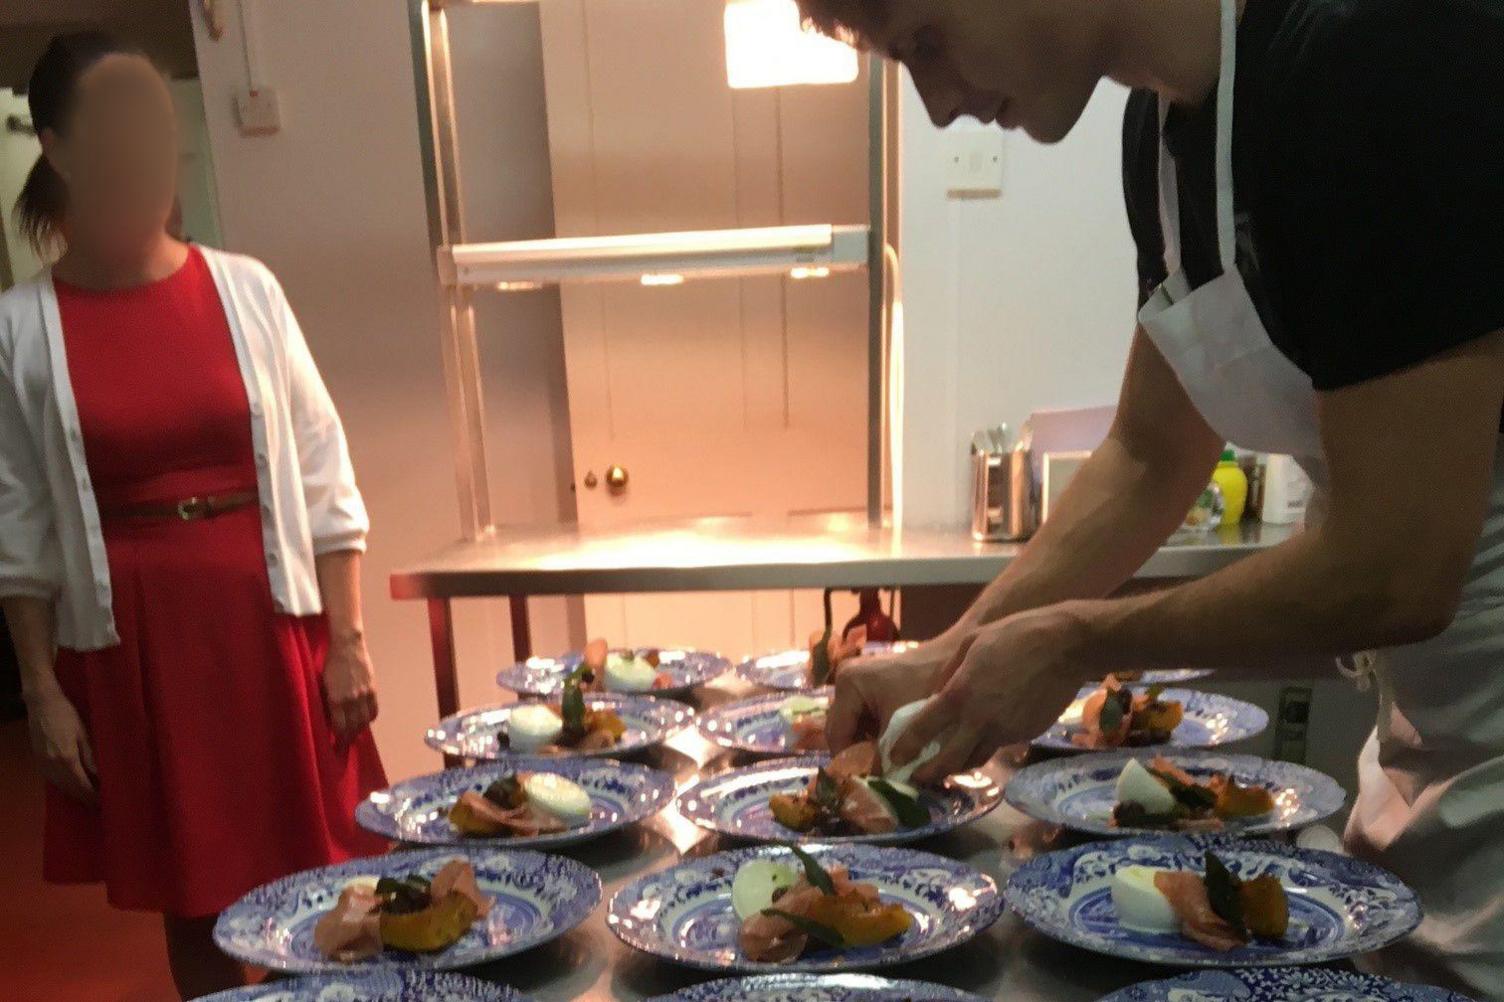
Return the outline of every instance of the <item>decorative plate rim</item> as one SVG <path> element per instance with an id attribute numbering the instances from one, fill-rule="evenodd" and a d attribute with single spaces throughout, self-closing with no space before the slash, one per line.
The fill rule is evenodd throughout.
<path id="1" fill-rule="evenodd" d="M 681 730 L 694 724 L 697 716 L 693 707 L 675 700 L 646 695 L 605 693 L 587 695 L 586 704 L 639 704 L 643 713 L 655 718 L 656 734 L 650 733 L 639 743 L 556 757 L 563 759 L 574 758 L 607 758 L 635 753 L 661 744 Z M 539 702 L 533 699 L 521 699 L 513 702 L 488 704 L 461 711 L 443 718 L 425 732 L 424 741 L 430 748 L 445 754 L 481 761 L 499 762 L 526 756 L 512 753 L 509 749 L 496 749 L 480 755 L 458 743 L 462 740 L 455 732 L 458 724 L 469 717 L 513 708 L 521 704 Z"/>
<path id="2" fill-rule="evenodd" d="M 983 893 L 978 895 L 976 915 L 969 932 L 950 931 L 901 953 L 890 950 L 858 966 L 838 957 L 814 962 L 798 961 L 788 964 L 761 963 L 740 959 L 727 963 L 718 962 L 690 949 L 639 935 L 635 929 L 624 928 L 625 913 L 629 911 L 627 902 L 640 895 L 646 884 L 676 872 L 717 867 L 728 868 L 733 877 L 741 861 L 788 852 L 785 846 L 765 845 L 719 852 L 708 856 L 682 860 L 668 868 L 641 875 L 617 891 L 606 905 L 606 924 L 620 940 L 638 951 L 696 969 L 724 973 L 730 971 L 753 973 L 842 973 L 877 969 L 927 958 L 970 941 L 994 924 L 1007 908 L 996 880 L 967 863 L 913 848 L 844 843 L 807 843 L 799 848 L 820 859 L 829 854 L 845 859 L 870 853 L 887 855 L 902 854 L 911 858 L 915 868 L 922 865 L 968 876 L 982 883 Z"/>
<path id="3" fill-rule="evenodd" d="M 980 996 L 937 983 L 910 979 L 896 979 L 855 971 L 824 973 L 791 971 L 782 973 L 750 975 L 704 982 L 670 993 L 643 1000 L 649 1002 L 717 1002 L 727 999 L 740 999 L 755 1002 L 756 995 L 727 995 L 731 992 L 781 991 L 785 993 L 823 987 L 849 988 L 853 993 L 850 998 L 859 1002 L 874 992 L 886 993 L 889 1002 L 902 996 L 920 995 L 928 1002 L 988 1002 Z M 868 983 L 843 986 L 833 983 L 843 979 Z"/>
<path id="4" fill-rule="evenodd" d="M 889 845 L 917 841 L 947 833 L 981 819 L 997 808 L 1003 801 L 1002 785 L 979 769 L 958 776 L 982 778 L 986 785 L 975 788 L 954 784 L 954 777 L 947 781 L 954 793 L 969 799 L 971 806 L 964 815 L 948 815 L 945 819 L 917 828 L 897 831 L 881 835 L 825 836 L 809 840 L 821 844 L 858 844 Z M 717 824 L 713 813 L 686 810 L 683 804 L 703 787 L 734 777 L 791 768 L 815 768 L 830 761 L 830 755 L 811 754 L 802 756 L 765 760 L 710 775 L 701 775 L 675 798 L 674 807 L 686 818 L 703 829 L 723 836 L 766 844 L 783 844 L 800 839 L 798 833 L 790 832 L 787 837 L 779 839 L 732 831 Z"/>
<path id="5" fill-rule="evenodd" d="M 1398 982 L 1381 976 L 1321 967 L 1278 966 L 1210 969 L 1204 968 L 1161 979 L 1139 982 L 1104 997 L 1099 1002 L 1165 1002 L 1174 990 L 1203 991 L 1195 985 L 1215 975 L 1228 976 L 1243 983 L 1243 987 L 1258 990 L 1255 980 L 1298 978 L 1305 981 L 1324 982 L 1308 986 L 1319 991 L 1351 991 L 1369 994 L 1382 991 L 1385 1002 L 1473 1002 L 1466 997 L 1446 989 Z M 1257 1002 L 1250 995 L 1239 1002 Z M 1235 1002 L 1230 996 L 1222 996 L 1228 1002 Z"/>
<path id="6" fill-rule="evenodd" d="M 572 931 L 592 915 L 603 897 L 603 885 L 596 870 L 568 857 L 527 849 L 457 846 L 447 846 L 355 859 L 343 863 L 300 871 L 255 887 L 219 914 L 213 932 L 214 942 L 223 952 L 244 962 L 275 971 L 302 974 L 320 974 L 396 968 L 420 968 L 426 970 L 458 970 L 508 957 L 550 942 Z M 305 961 L 269 952 L 262 937 L 253 947 L 229 942 L 228 928 L 244 912 L 250 912 L 252 897 L 295 893 L 312 878 L 346 884 L 350 878 L 370 875 L 372 867 L 384 863 L 406 864 L 408 870 L 454 856 L 487 857 L 503 854 L 524 857 L 531 866 L 555 866 L 569 874 L 580 893 L 562 910 L 562 917 L 550 917 L 551 933 L 540 938 L 489 946 L 456 958 L 433 957 L 433 963 L 413 964 L 378 958 L 357 968 L 331 960 Z"/>
<path id="7" fill-rule="evenodd" d="M 454 768 L 409 778 L 370 794 L 357 805 L 355 819 L 364 830 L 407 846 L 466 846 L 530 849 L 570 845 L 610 834 L 650 818 L 674 801 L 675 780 L 671 774 L 644 764 L 597 757 L 536 757 L 518 756 L 502 760 L 492 760 L 469 767 Z M 643 804 L 635 798 L 630 801 L 621 819 L 598 826 L 585 825 L 560 832 L 521 837 L 478 838 L 455 835 L 447 839 L 405 837 L 397 826 L 394 812 L 377 805 L 374 798 L 382 795 L 395 798 L 403 795 L 403 789 L 462 777 L 524 771 L 553 773 L 575 780 L 582 772 L 604 770 L 638 776 L 644 785 L 644 791 L 652 794 L 651 803 Z"/>
<path id="8" fill-rule="evenodd" d="M 1420 924 L 1423 915 L 1417 894 L 1392 873 L 1366 861 L 1336 853 L 1302 848 L 1266 840 L 1244 839 L 1223 834 L 1170 834 L 1095 841 L 1034 857 L 1018 867 L 1010 876 L 1003 895 L 1009 909 L 1036 931 L 1048 937 L 1102 955 L 1163 965 L 1191 968 L 1257 968 L 1295 966 L 1327 962 L 1377 950 L 1406 936 Z M 1336 943 L 1291 950 L 1264 959 L 1240 957 L 1234 960 L 1187 947 L 1177 950 L 1104 939 L 1081 931 L 1071 924 L 1062 928 L 1044 920 L 1030 904 L 1031 895 L 1057 894 L 1044 888 L 1027 888 L 1023 886 L 1075 861 L 1088 852 L 1125 853 L 1135 845 L 1170 853 L 1219 849 L 1226 853 L 1253 853 L 1322 864 L 1330 871 L 1348 870 L 1393 892 L 1406 917 L 1396 927 L 1359 933 L 1340 946 Z"/>
<path id="9" fill-rule="evenodd" d="M 1104 823 L 1093 825 L 1068 816 L 1058 810 L 1053 803 L 1041 803 L 1025 795 L 1025 788 L 1030 781 L 1038 781 L 1057 774 L 1069 774 L 1097 767 L 1104 769 L 1115 766 L 1119 771 L 1130 758 L 1144 761 L 1161 755 L 1181 763 L 1198 760 L 1216 760 L 1228 762 L 1237 771 L 1248 773 L 1272 765 L 1308 775 L 1315 792 L 1332 797 L 1305 817 L 1294 823 L 1265 822 L 1230 826 L 1226 832 L 1250 836 L 1284 832 L 1319 823 L 1340 811 L 1347 801 L 1348 793 L 1332 776 L 1301 763 L 1286 762 L 1246 753 L 1226 753 L 1215 749 L 1170 747 L 1162 748 L 1109 750 L 1046 760 L 1029 765 L 1015 772 L 1003 789 L 1003 796 L 1010 806 L 1035 820 L 1064 827 L 1072 831 L 1114 838 L 1168 833 L 1159 830 L 1138 828 L 1117 828 Z"/>
<path id="10" fill-rule="evenodd" d="M 226 990 L 202 997 L 196 1002 L 250 1002 L 304 989 L 321 992 L 335 986 L 348 985 L 353 989 L 370 991 L 368 982 L 396 977 L 400 979 L 404 990 L 414 987 L 423 988 L 416 981 L 437 982 L 452 986 L 454 990 L 469 992 L 476 1002 L 534 1002 L 531 998 L 506 985 L 488 982 L 464 973 L 423 968 L 386 967 L 376 970 L 299 975 L 292 978 Z M 307 995 L 309 1002 L 318 1002 L 318 995 Z M 360 999 L 367 999 L 370 995 L 356 995 Z"/>
<path id="11" fill-rule="evenodd" d="M 684 695 L 697 687 L 708 683 L 733 670 L 733 665 L 730 659 L 718 651 L 712 651 L 686 646 L 666 645 L 658 648 L 634 647 L 629 649 L 636 651 L 652 649 L 666 651 L 673 651 L 705 658 L 713 665 L 714 670 L 689 683 L 656 690 L 652 693 L 641 693 L 641 695 L 664 694 Z M 515 693 L 520 697 L 548 697 L 558 693 L 560 686 L 551 685 L 545 688 L 518 688 L 513 682 L 516 675 L 531 671 L 527 661 L 511 663 L 497 671 L 496 680 L 498 686 Z M 560 662 L 582 658 L 583 651 L 571 651 L 545 660 Z M 620 652 L 630 648 L 612 646 L 611 652 Z M 611 693 L 625 695 L 636 695 L 636 693 Z M 507 681 L 510 676 L 513 681 Z"/>

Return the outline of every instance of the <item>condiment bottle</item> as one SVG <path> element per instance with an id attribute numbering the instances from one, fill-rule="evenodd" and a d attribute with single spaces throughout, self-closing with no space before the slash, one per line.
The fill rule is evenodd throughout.
<path id="1" fill-rule="evenodd" d="M 1240 466 L 1235 452 L 1230 448 L 1223 452 L 1221 460 L 1213 473 L 1212 479 L 1221 489 L 1224 507 L 1223 514 L 1223 524 L 1235 525 L 1242 520 L 1248 498 L 1249 486 L 1247 476 Z"/>

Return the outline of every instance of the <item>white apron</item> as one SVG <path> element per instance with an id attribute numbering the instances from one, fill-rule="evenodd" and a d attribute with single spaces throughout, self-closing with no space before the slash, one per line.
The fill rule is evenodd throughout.
<path id="1" fill-rule="evenodd" d="M 1420 894 L 1427 919 L 1415 935 L 1363 964 L 1398 979 L 1451 987 L 1481 1000 L 1504 999 L 1504 475 L 1503 453 L 1496 459 L 1494 492 L 1458 618 L 1441 636 L 1422 644 L 1376 652 L 1361 659 L 1379 682 L 1379 721 L 1359 760 L 1359 790 L 1346 836 L 1349 850 L 1394 871 Z M 1159 181 L 1168 278 L 1139 312 L 1140 324 L 1176 373 L 1191 400 L 1219 435 L 1245 448 L 1296 456 L 1321 491 L 1327 479 L 1316 414 L 1316 395 L 1308 378 L 1273 345 L 1237 270 L 1231 147 L 1237 16 L 1235 0 L 1222 0 L 1222 57 L 1217 95 L 1216 208 L 1221 276 L 1192 292 L 1181 264 L 1179 197 L 1174 160 L 1161 140 Z"/>

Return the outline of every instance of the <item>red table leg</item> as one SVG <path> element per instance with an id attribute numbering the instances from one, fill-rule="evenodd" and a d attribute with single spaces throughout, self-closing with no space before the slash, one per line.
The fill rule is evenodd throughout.
<path id="1" fill-rule="evenodd" d="M 451 603 L 447 598 L 428 599 L 428 608 L 431 642 L 438 711 L 441 718 L 449 716 L 459 711 L 459 698 Z M 445 755 L 446 767 L 455 767 L 463 764 L 463 760 L 455 756 Z"/>
<path id="2" fill-rule="evenodd" d="M 519 663 L 525 662 L 533 655 L 529 614 L 526 596 L 514 595 L 509 597 L 511 624 L 515 660 Z"/>

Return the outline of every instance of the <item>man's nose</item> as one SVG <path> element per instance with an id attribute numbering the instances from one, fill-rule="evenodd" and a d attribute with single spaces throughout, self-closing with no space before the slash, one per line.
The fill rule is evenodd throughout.
<path id="1" fill-rule="evenodd" d="M 926 73 L 915 73 L 911 70 L 915 85 L 932 123 L 939 128 L 946 128 L 958 118 L 962 112 L 962 97 L 956 89 L 945 85 Z"/>

